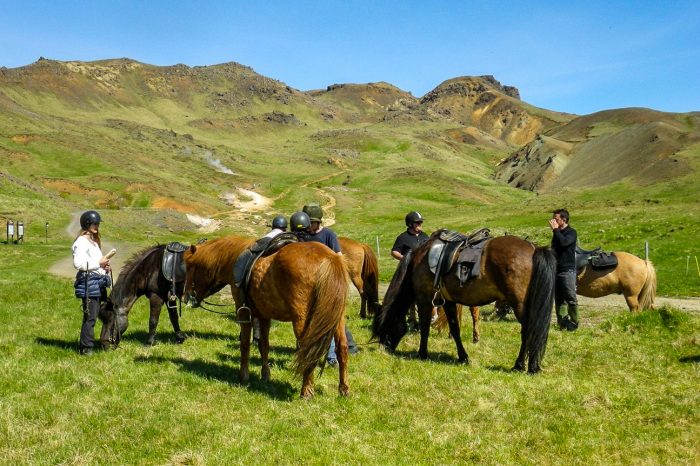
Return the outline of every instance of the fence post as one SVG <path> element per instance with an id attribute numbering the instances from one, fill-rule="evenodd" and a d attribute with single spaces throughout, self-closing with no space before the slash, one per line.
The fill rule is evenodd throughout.
<path id="1" fill-rule="evenodd" d="M 648 241 L 645 241 L 645 260 L 648 260 L 649 258 L 649 245 Z"/>
<path id="2" fill-rule="evenodd" d="M 380 253 L 379 240 L 377 235 L 376 237 L 376 241 L 377 257 L 378 261 L 380 258 Z"/>

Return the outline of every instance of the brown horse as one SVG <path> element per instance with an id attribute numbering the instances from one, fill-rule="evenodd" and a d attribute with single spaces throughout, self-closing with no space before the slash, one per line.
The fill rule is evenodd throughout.
<path id="1" fill-rule="evenodd" d="M 472 339 L 473 343 L 478 343 L 480 340 L 480 311 L 478 306 L 469 306 L 470 314 L 471 312 L 473 326 L 472 329 Z M 448 320 L 443 308 L 441 306 L 438 310 L 438 316 L 433 326 L 438 332 L 442 332 L 448 325 Z M 461 325 L 463 311 L 463 307 L 461 304 L 457 304 L 456 308 L 457 322 Z"/>
<path id="2" fill-rule="evenodd" d="M 309 399 L 313 394 L 313 372 L 328 350 L 331 338 L 335 338 L 339 372 L 339 393 L 346 396 L 349 392 L 347 377 L 348 350 L 345 332 L 345 303 L 348 287 L 347 271 L 342 257 L 320 243 L 312 242 L 289 244 L 256 262 L 251 273 L 244 307 L 243 293 L 233 283 L 233 267 L 238 256 L 252 244 L 255 240 L 236 236 L 228 236 L 192 247 L 184 253 L 187 275 L 184 291 L 185 299 L 195 308 L 205 298 L 227 285 L 231 285 L 232 294 L 237 306 L 241 330 L 241 354 L 240 381 L 248 381 L 251 328 L 252 317 L 257 317 L 260 322 L 260 349 L 262 361 L 261 379 L 268 381 L 271 375 L 268 363 L 270 319 L 291 322 L 297 341 L 294 365 L 296 373 L 303 378 L 301 396 Z"/>
<path id="3" fill-rule="evenodd" d="M 508 302 L 515 310 L 515 314 L 521 325 L 521 344 L 519 353 L 513 369 L 523 371 L 528 358 L 528 373 L 540 372 L 540 363 L 545 351 L 553 304 L 556 261 L 551 249 L 543 247 L 537 248 L 531 243 L 511 235 L 489 239 L 482 252 L 479 277 L 473 278 L 461 286 L 455 273 L 455 265 L 440 281 L 441 288 L 437 294 L 434 289 L 434 275 L 429 271 L 428 252 L 440 231 L 436 231 L 426 243 L 404 257 L 392 279 L 380 312 L 374 316 L 373 337 L 390 350 L 394 350 L 406 332 L 405 316 L 411 303 L 415 301 L 418 307 L 421 334 L 419 357 L 425 360 L 428 356 L 427 344 L 433 306 L 444 299 L 443 307 L 447 316 L 450 332 L 455 342 L 460 362 L 468 362 L 468 356 L 462 344 L 456 313 L 456 303 L 472 306 L 481 306 L 498 300 Z"/>
<path id="4" fill-rule="evenodd" d="M 368 313 L 371 315 L 376 313 L 380 307 L 378 286 L 379 282 L 379 278 L 378 261 L 373 251 L 368 245 L 346 237 L 338 237 L 339 243 L 348 268 L 349 275 L 352 282 L 360 294 L 361 301 L 360 314 L 361 318 L 367 318 Z"/>
<path id="5" fill-rule="evenodd" d="M 617 268 L 604 270 L 594 270 L 589 263 L 577 277 L 577 294 L 592 298 L 596 298 L 615 293 L 624 295 L 627 304 L 631 312 L 653 308 L 657 282 L 655 269 L 651 261 L 641 259 L 624 251 L 615 251 L 615 255 L 618 260 Z"/>

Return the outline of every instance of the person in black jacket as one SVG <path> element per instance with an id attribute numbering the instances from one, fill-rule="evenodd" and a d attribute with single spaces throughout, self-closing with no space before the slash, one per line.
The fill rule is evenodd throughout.
<path id="1" fill-rule="evenodd" d="M 553 211 L 553 218 L 548 221 L 553 233 L 551 245 L 555 253 L 557 261 L 557 273 L 555 285 L 555 303 L 558 327 L 571 331 L 578 329 L 578 308 L 576 290 L 576 279 L 575 250 L 577 242 L 577 233 L 569 224 L 569 212 L 563 208 Z"/>

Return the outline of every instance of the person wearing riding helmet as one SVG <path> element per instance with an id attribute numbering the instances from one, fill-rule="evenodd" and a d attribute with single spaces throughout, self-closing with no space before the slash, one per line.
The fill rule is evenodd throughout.
<path id="1" fill-rule="evenodd" d="M 94 328 L 100 307 L 100 301 L 105 300 L 107 295 L 106 288 L 111 286 L 110 271 L 110 259 L 102 254 L 101 247 L 101 240 L 99 229 L 101 218 L 98 212 L 91 210 L 83 213 L 80 218 L 80 231 L 72 246 L 73 261 L 74 267 L 78 270 L 74 284 L 76 298 L 81 298 L 83 305 L 83 316 L 80 335 L 79 348 L 80 355 L 91 355 L 94 347 Z"/>
<path id="2" fill-rule="evenodd" d="M 294 213 L 290 220 L 292 231 L 295 232 L 301 241 L 314 241 L 324 244 L 338 254 L 343 255 L 336 235 L 331 229 L 322 227 L 321 225 L 323 213 L 322 208 L 317 204 L 304 205 L 302 212 Z M 353 337 L 346 324 L 345 331 L 349 354 L 356 354 L 359 350 Z M 327 357 L 327 362 L 332 368 L 338 364 L 335 349 L 335 339 L 332 338 Z"/>
<path id="3" fill-rule="evenodd" d="M 411 211 L 405 217 L 405 224 L 407 229 L 397 237 L 392 247 L 391 254 L 395 259 L 400 260 L 410 251 L 416 249 L 423 244 L 429 239 L 428 235 L 422 230 L 422 225 L 424 221 L 424 217 L 417 211 Z M 415 304 L 410 307 L 408 322 L 409 328 L 415 329 L 418 328 Z M 434 314 L 433 320 L 437 317 Z"/>
<path id="4" fill-rule="evenodd" d="M 391 251 L 391 256 L 400 261 L 410 250 L 414 250 L 426 242 L 429 238 L 427 234 L 422 229 L 422 225 L 424 221 L 424 217 L 418 212 L 412 211 L 405 216 L 405 222 L 407 229 L 397 237 Z"/>
<path id="5" fill-rule="evenodd" d="M 267 233 L 264 237 L 269 238 L 273 238 L 277 236 L 282 233 L 286 232 L 288 225 L 286 218 L 282 215 L 278 215 L 272 220 L 271 227 L 271 231 Z"/>

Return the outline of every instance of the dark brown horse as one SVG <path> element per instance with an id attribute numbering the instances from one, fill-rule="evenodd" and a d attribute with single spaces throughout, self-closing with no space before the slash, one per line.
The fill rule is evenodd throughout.
<path id="1" fill-rule="evenodd" d="M 461 286 L 453 268 L 440 280 L 441 288 L 437 297 L 434 290 L 434 275 L 430 272 L 428 264 L 428 252 L 440 231 L 433 233 L 429 241 L 402 259 L 389 286 L 381 311 L 375 315 L 373 326 L 373 338 L 378 339 L 381 344 L 393 351 L 406 332 L 405 316 L 411 303 L 415 301 L 418 308 L 421 335 L 419 357 L 425 360 L 428 356 L 428 338 L 433 304 L 444 299 L 444 309 L 447 316 L 450 332 L 455 342 L 460 362 L 468 362 L 468 356 L 461 341 L 459 325 L 456 315 L 456 304 L 475 306 L 485 305 L 494 301 L 505 301 L 514 308 L 516 317 L 521 324 L 521 346 L 513 370 L 525 370 L 525 364 L 528 359 L 528 372 L 533 373 L 540 371 L 540 363 L 545 351 L 553 305 L 556 259 L 549 248 L 539 247 L 512 235 L 490 239 L 482 251 L 479 277 L 471 279 Z"/>
<path id="2" fill-rule="evenodd" d="M 251 319 L 257 317 L 260 323 L 260 338 L 259 345 L 262 361 L 262 380 L 270 380 L 270 371 L 268 363 L 270 319 L 291 322 L 297 341 L 294 365 L 296 373 L 303 378 L 301 397 L 308 398 L 313 396 L 313 373 L 319 361 L 324 361 L 332 338 L 335 337 L 339 374 L 339 393 L 346 396 L 349 392 L 347 377 L 348 350 L 345 332 L 345 303 L 348 287 L 348 276 L 343 258 L 324 245 L 316 242 L 294 243 L 286 245 L 273 254 L 260 258 L 253 267 L 244 303 L 244 296 L 233 282 L 233 267 L 239 255 L 252 244 L 255 240 L 236 236 L 228 236 L 197 246 L 192 246 L 185 253 L 187 276 L 185 288 L 185 299 L 196 308 L 203 299 L 230 284 L 241 327 L 241 354 L 240 381 L 248 381 L 251 328 Z"/>
<path id="3" fill-rule="evenodd" d="M 123 267 L 106 302 L 102 304 L 101 314 L 105 316 L 110 326 L 114 322 L 118 323 L 118 335 L 122 335 L 127 329 L 129 312 L 137 299 L 142 296 L 146 296 L 150 304 L 149 335 L 145 344 L 150 345 L 154 344 L 162 306 L 166 305 L 171 323 L 175 332 L 175 343 L 181 343 L 186 339 L 186 335 L 180 330 L 176 298 L 181 295 L 184 282 L 176 282 L 175 293 L 173 294 L 173 284 L 165 278 L 161 269 L 165 245 L 157 245 L 145 249 L 132 256 Z"/>
<path id="4" fill-rule="evenodd" d="M 339 243 L 348 268 L 349 275 L 352 282 L 358 291 L 361 299 L 360 314 L 361 318 L 367 318 L 368 314 L 373 315 L 380 309 L 378 285 L 379 279 L 378 261 L 373 251 L 368 245 L 346 237 L 338 237 Z"/>

